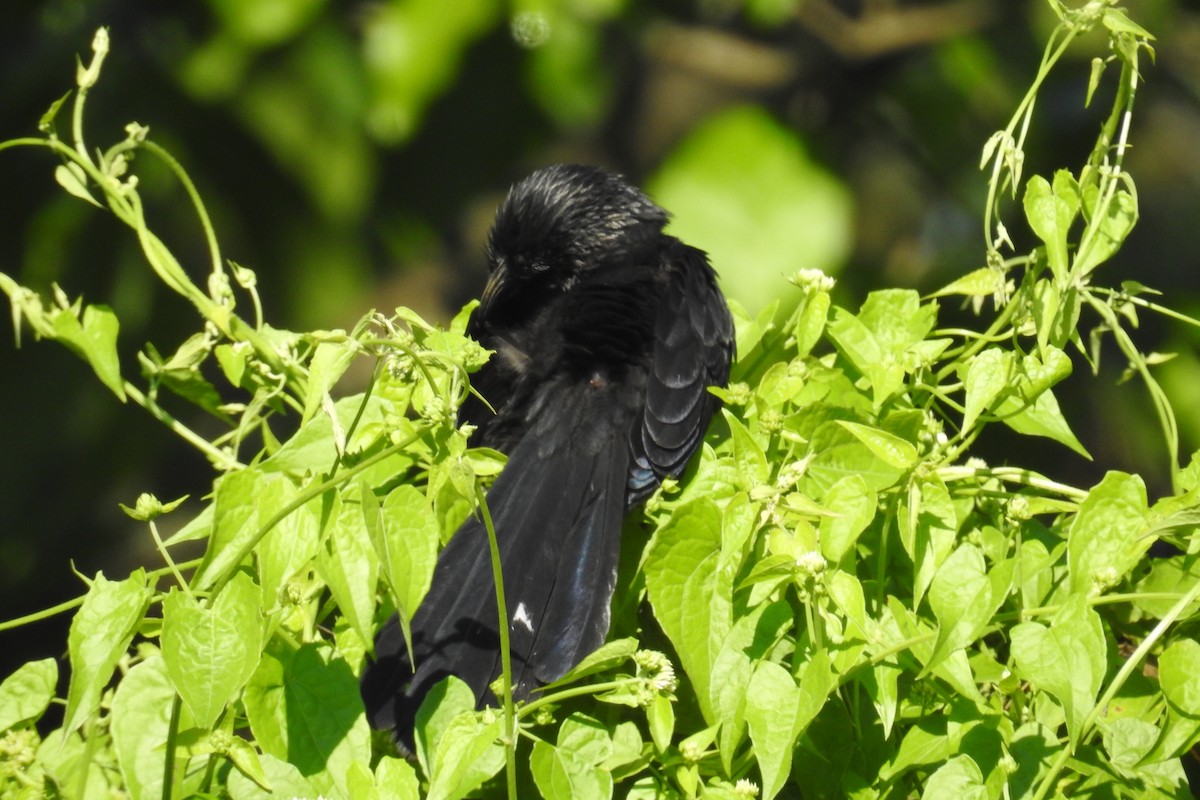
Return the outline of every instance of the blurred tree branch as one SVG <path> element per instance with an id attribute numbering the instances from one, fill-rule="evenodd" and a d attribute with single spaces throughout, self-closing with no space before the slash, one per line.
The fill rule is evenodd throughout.
<path id="1" fill-rule="evenodd" d="M 994 0 L 958 0 L 907 7 L 902 7 L 893 0 L 876 0 L 865 4 L 862 15 L 854 17 L 836 6 L 831 0 L 808 0 L 798 6 L 797 17 L 799 23 L 843 58 L 857 60 L 876 58 L 890 53 L 956 37 L 983 28 L 997 16 L 998 6 Z"/>

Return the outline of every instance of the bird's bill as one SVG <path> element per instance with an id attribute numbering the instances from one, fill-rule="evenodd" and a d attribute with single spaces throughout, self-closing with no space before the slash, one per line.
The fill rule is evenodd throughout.
<path id="1" fill-rule="evenodd" d="M 509 271 L 504 261 L 497 261 L 483 290 L 480 303 L 481 310 L 485 313 L 491 308 L 496 299 L 502 295 L 509 278 Z"/>

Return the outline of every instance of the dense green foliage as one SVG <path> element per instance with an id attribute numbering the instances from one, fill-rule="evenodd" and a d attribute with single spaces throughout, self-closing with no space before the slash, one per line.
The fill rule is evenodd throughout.
<path id="1" fill-rule="evenodd" d="M 406 309 L 366 315 L 352 330 L 289 332 L 264 323 L 253 272 L 223 259 L 204 208 L 182 168 L 138 126 L 104 152 L 85 144 L 82 109 L 109 47 L 103 30 L 73 92 L 42 118 L 43 137 L 0 142 L 0 148 L 46 147 L 61 160 L 54 177 L 73 196 L 108 209 L 133 231 L 155 275 L 198 310 L 203 328 L 167 357 L 147 345 L 136 383 L 117 355 L 118 319 L 110 309 L 56 294 L 46 299 L 0 273 L 16 322 L 75 351 L 118 398 L 139 404 L 207 456 L 216 474 L 206 507 L 165 542 L 155 521 L 178 506 L 144 495 L 127 513 L 144 523 L 166 566 L 116 579 L 89 577 L 69 634 L 70 681 L 61 728 L 39 732 L 36 724 L 56 698 L 57 662 L 30 662 L 0 684 L 0 795 L 224 797 L 581 797 L 1186 797 L 1179 756 L 1200 739 L 1200 690 L 1194 620 L 1200 601 L 1195 532 L 1200 522 L 1200 459 L 1180 468 L 1174 415 L 1130 333 L 1143 313 L 1171 313 L 1138 283 L 1109 288 L 1096 281 L 1137 220 L 1137 192 L 1124 166 L 1133 102 L 1151 37 L 1108 1 L 1071 10 L 1051 0 L 1059 18 L 1037 78 L 1008 126 L 987 143 L 986 264 L 925 299 L 912 290 L 874 291 L 856 311 L 832 304 L 832 279 L 813 269 L 793 273 L 795 304 L 750 315 L 736 307 L 739 360 L 700 459 L 629 521 L 610 642 L 532 703 L 474 712 L 469 692 L 451 679 L 431 695 L 418 720 L 416 763 L 400 759 L 366 729 L 356 679 L 376 627 L 395 610 L 407 620 L 428 587 L 437 550 L 475 508 L 504 457 L 468 447 L 453 413 L 487 353 L 463 335 L 467 308 L 443 331 Z M 1082 453 L 1053 391 L 1078 362 L 1095 364 L 1110 337 L 1155 400 L 1174 491 L 1152 503 L 1140 476 L 1113 471 L 1087 490 L 1015 466 L 983 464 L 971 450 L 982 430 L 995 425 Z M 1112 108 L 1085 165 L 1025 179 L 1024 146 L 1040 85 L 1079 35 L 1105 31 L 1112 53 L 1094 63 L 1091 86 L 1113 83 Z M 197 284 L 147 223 L 130 159 L 160 158 L 189 190 L 210 245 L 210 273 Z M 211 440 L 171 415 L 159 401 L 171 393 L 227 423 Z M 991 308 L 984 331 L 939 326 L 939 304 L 951 299 Z M 367 391 L 339 398 L 338 384 L 360 359 L 371 366 Z M 1041 244 L 1030 253 L 1016 253 L 1007 232 L 1019 213 Z M 179 564 L 171 548 L 196 539 L 207 543 L 203 558 Z M 679 157 L 677 176 L 703 160 L 701 148 Z M 1177 556 L 1146 558 L 1156 541 L 1175 546 Z"/>

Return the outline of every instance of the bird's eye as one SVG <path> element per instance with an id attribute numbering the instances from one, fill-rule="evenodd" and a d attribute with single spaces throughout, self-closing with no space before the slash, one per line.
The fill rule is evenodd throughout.
<path id="1" fill-rule="evenodd" d="M 518 271 L 528 274 L 536 274 L 544 272 L 549 268 L 549 262 L 540 256 L 522 253 L 514 256 L 512 260 L 515 267 Z"/>

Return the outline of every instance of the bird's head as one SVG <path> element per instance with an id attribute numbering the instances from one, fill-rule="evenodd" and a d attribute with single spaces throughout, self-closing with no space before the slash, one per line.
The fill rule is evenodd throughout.
<path id="1" fill-rule="evenodd" d="M 556 165 L 538 170 L 512 187 L 497 213 L 488 240 L 488 257 L 491 276 L 484 297 L 485 305 L 505 288 L 512 289 L 518 284 L 552 291 L 568 289 L 583 272 L 616 263 L 634 263 L 648 256 L 657 245 L 668 214 L 618 176 L 597 167 L 577 165 Z"/>

